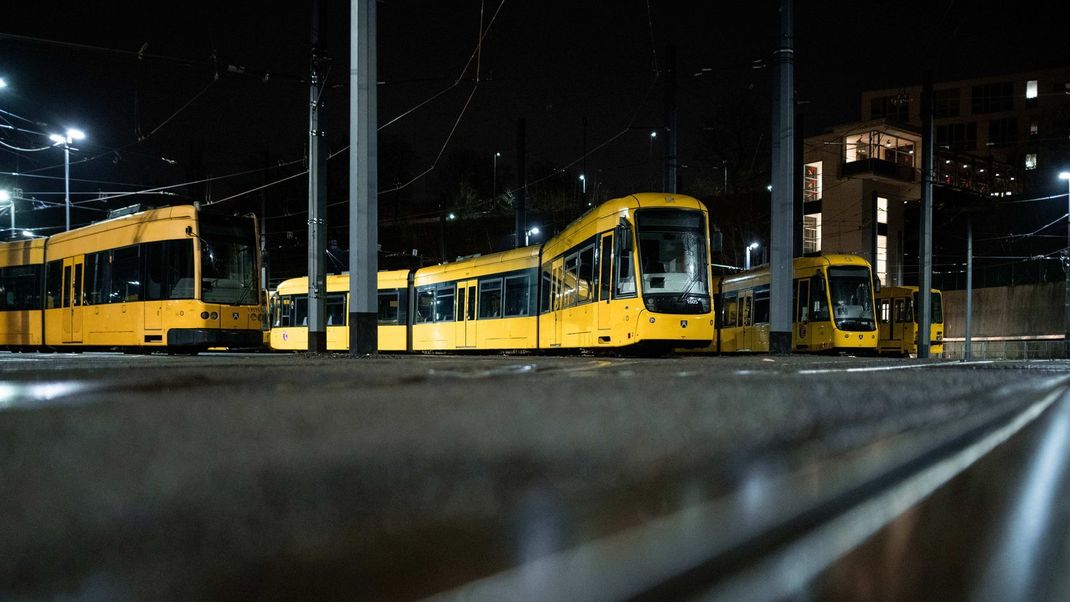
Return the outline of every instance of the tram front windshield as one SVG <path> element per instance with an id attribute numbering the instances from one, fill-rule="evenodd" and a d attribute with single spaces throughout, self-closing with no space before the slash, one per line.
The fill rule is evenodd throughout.
<path id="1" fill-rule="evenodd" d="M 706 244 L 704 215 L 698 211 L 671 209 L 646 209 L 636 211 L 640 271 L 644 304 L 648 310 L 662 313 L 695 314 L 710 312 L 710 299 L 707 278 L 708 260 Z"/>
<path id="2" fill-rule="evenodd" d="M 930 309 L 931 313 L 930 324 L 943 324 L 941 297 L 940 293 L 931 293 L 931 305 Z M 914 322 L 917 323 L 920 310 L 919 300 L 917 292 L 913 293 Z"/>
<path id="3" fill-rule="evenodd" d="M 234 305 L 255 305 L 259 303 L 256 285 L 256 257 L 257 249 L 254 226 L 251 219 L 216 216 L 206 217 L 202 215 L 200 221 L 201 265 L 202 301 L 207 302 Z"/>
<path id="4" fill-rule="evenodd" d="M 849 331 L 871 331 L 875 328 L 873 301 L 871 287 L 870 272 L 866 267 L 830 267 L 828 271 L 830 286 L 830 299 L 833 316 L 837 329 Z"/>

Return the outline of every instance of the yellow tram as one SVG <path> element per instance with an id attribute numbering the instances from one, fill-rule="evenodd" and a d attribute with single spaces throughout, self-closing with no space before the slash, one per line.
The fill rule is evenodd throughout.
<path id="1" fill-rule="evenodd" d="M 14 350 L 54 349 L 151 351 L 155 349 L 192 352 L 214 347 L 257 347 L 262 339 L 260 321 L 260 292 L 256 282 L 259 261 L 255 219 L 205 214 L 190 206 L 178 206 L 133 213 L 45 238 L 23 241 L 0 243 L 0 296 L 5 300 L 0 309 L 0 346 Z"/>
<path id="2" fill-rule="evenodd" d="M 843 351 L 863 352 L 876 350 L 878 343 L 871 270 L 868 262 L 858 256 L 830 254 L 793 259 L 792 351 L 811 352 Z M 770 306 L 770 275 L 768 265 L 718 279 L 714 301 L 718 311 L 717 337 L 708 351 L 725 352 L 769 352 Z"/>
<path id="3" fill-rule="evenodd" d="M 884 287 L 876 294 L 880 343 L 877 351 L 882 354 L 902 356 L 913 356 L 917 354 L 918 334 L 917 313 L 919 288 L 915 286 L 898 286 L 894 287 Z M 942 312 L 942 293 L 936 289 L 931 289 L 930 352 L 935 355 L 943 352 L 944 327 Z"/>
<path id="4" fill-rule="evenodd" d="M 588 349 L 628 349 L 654 352 L 707 346 L 714 335 L 710 290 L 708 222 L 706 208 L 694 198 L 680 195 L 645 193 L 608 201 L 592 209 L 544 244 L 465 259 L 411 271 L 379 273 L 379 347 L 380 351 Z M 273 300 L 271 346 L 278 350 L 307 350 L 307 324 L 287 317 L 287 308 L 307 301 L 307 278 L 297 278 L 281 283 Z M 328 277 L 328 304 L 332 293 L 341 295 L 336 303 L 344 307 L 349 275 Z M 346 337 L 332 337 L 328 324 L 328 350 L 348 349 Z"/>

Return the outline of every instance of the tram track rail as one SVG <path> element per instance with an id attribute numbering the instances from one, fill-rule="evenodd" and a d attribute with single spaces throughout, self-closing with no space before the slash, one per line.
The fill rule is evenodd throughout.
<path id="1" fill-rule="evenodd" d="M 1028 383 L 1012 384 L 987 392 L 985 410 L 960 420 L 947 420 L 931 428 L 912 428 L 857 447 L 845 442 L 839 450 L 806 466 L 758 482 L 743 482 L 734 492 L 675 512 L 612 535 L 552 554 L 432 597 L 437 600 L 544 599 L 600 600 L 638 599 L 777 600 L 804 592 L 807 584 L 830 565 L 1030 425 L 1067 395 L 1070 378 L 1054 377 Z"/>

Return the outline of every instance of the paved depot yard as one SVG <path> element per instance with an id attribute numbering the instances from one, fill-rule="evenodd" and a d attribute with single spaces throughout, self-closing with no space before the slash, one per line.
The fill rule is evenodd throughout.
<path id="1" fill-rule="evenodd" d="M 655 522 L 684 509 L 719 500 L 746 499 L 750 513 L 715 515 L 728 534 L 803 500 L 837 490 L 953 429 L 1024 407 L 1065 383 L 1067 363 L 962 363 L 822 357 L 692 357 L 657 359 L 515 356 L 388 356 L 363 360 L 338 356 L 206 354 L 198 357 L 11 354 L 0 355 L 0 598 L 145 599 L 229 598 L 406 599 L 434 594 Z M 782 477 L 806 476 L 797 498 L 753 487 L 755 473 L 774 484 Z M 607 584 L 590 583 L 591 591 L 570 594 L 593 598 L 619 597 Z"/>

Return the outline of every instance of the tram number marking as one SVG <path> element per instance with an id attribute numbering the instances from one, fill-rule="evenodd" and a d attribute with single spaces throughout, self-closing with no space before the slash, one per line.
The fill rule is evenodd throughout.
<path id="1" fill-rule="evenodd" d="M 804 324 L 800 324 L 798 328 L 799 337 L 801 338 L 805 338 L 806 334 L 806 325 Z"/>

